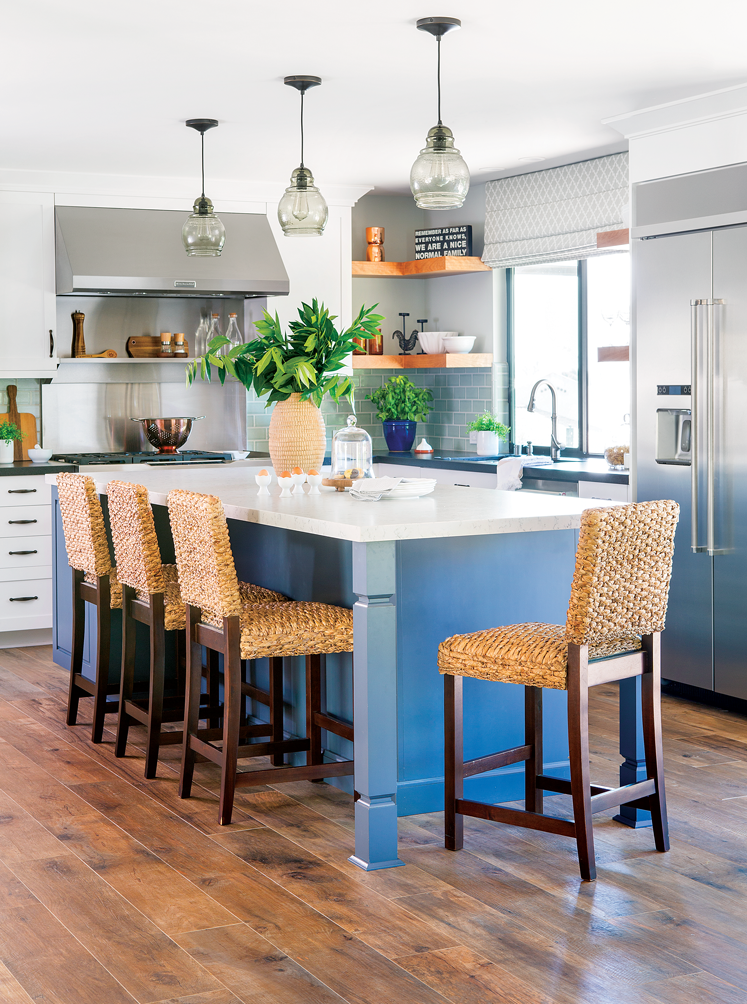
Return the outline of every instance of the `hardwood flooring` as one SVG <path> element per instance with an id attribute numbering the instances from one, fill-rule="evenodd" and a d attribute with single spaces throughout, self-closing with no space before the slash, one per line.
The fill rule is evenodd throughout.
<path id="1" fill-rule="evenodd" d="M 114 718 L 108 717 L 102 746 L 90 744 L 91 699 L 81 700 L 80 726 L 64 726 L 67 674 L 53 664 L 48 647 L 0 651 L 0 1004 L 405 1004 L 747 1004 L 747 719 L 732 713 L 664 697 L 665 750 L 672 851 L 656 854 L 650 829 L 632 830 L 612 822 L 613 811 L 594 817 L 599 879 L 581 884 L 571 840 L 465 818 L 465 850 L 454 854 L 442 848 L 442 812 L 400 820 L 403 868 L 366 874 L 347 862 L 353 847 L 353 801 L 335 787 L 306 783 L 238 789 L 233 824 L 217 826 L 218 770 L 211 764 L 197 764 L 193 798 L 183 801 L 175 795 L 180 747 L 163 746 L 157 779 L 143 779 L 143 729 L 133 727 L 126 759 L 113 757 Z M 593 689 L 591 711 L 593 778 L 604 785 L 617 781 L 617 687 Z M 548 798 L 553 811 L 570 815 L 570 798 Z"/>

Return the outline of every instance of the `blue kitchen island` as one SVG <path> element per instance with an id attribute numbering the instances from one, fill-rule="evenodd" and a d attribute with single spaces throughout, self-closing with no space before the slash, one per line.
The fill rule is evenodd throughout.
<path id="1" fill-rule="evenodd" d="M 258 497 L 252 470 L 238 466 L 204 469 L 146 469 L 142 467 L 90 472 L 105 503 L 107 482 L 114 477 L 146 485 L 154 510 L 165 561 L 173 555 L 165 506 L 168 490 L 180 488 L 217 495 L 224 503 L 239 578 L 277 590 L 297 600 L 315 600 L 353 607 L 355 655 L 327 656 L 326 688 L 328 711 L 355 724 L 356 851 L 352 861 L 367 870 L 398 866 L 396 816 L 443 809 L 443 683 L 437 668 L 437 645 L 448 636 L 521 621 L 565 622 L 581 512 L 598 501 L 437 485 L 434 494 L 414 500 L 361 502 L 339 492 L 281 499 L 275 484 L 270 497 Z M 523 742 L 523 691 L 518 686 L 467 679 L 465 683 L 465 757 L 482 756 Z M 545 772 L 569 776 L 564 691 L 545 691 Z M 523 763 L 466 780 L 465 797 L 494 802 L 523 798 Z M 285 679 L 286 733 L 303 736 L 303 659 L 288 659 Z M 66 638 L 65 592 L 71 588 L 58 514 L 52 523 L 55 535 L 56 639 Z M 344 739 L 329 734 L 326 757 L 331 761 L 350 756 Z M 55 661 L 67 664 L 62 644 L 55 648 Z M 351 779 L 335 778 L 329 782 L 343 787 Z M 259 662 L 255 669 L 260 680 L 265 668 Z"/>

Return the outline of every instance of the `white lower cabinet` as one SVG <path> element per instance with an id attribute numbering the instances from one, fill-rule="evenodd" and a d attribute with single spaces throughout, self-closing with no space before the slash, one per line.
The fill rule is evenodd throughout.
<path id="1" fill-rule="evenodd" d="M 24 475 L 20 476 L 0 476 L 0 648 L 3 633 L 13 632 L 12 640 L 5 644 L 19 644 L 17 632 L 52 628 L 52 552 L 50 488 L 45 483 L 44 475 Z"/>
<path id="2" fill-rule="evenodd" d="M 630 490 L 629 485 L 613 484 L 609 484 L 602 482 L 578 481 L 578 497 L 583 498 L 615 501 L 622 503 L 628 503 L 630 500 Z"/>

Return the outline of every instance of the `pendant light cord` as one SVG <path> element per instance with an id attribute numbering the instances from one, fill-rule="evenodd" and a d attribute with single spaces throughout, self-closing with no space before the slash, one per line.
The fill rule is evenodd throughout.
<path id="1" fill-rule="evenodd" d="M 300 90 L 301 101 L 300 118 L 300 145 L 301 149 L 300 166 L 302 169 L 304 166 L 304 94 L 304 90 Z"/>
<path id="2" fill-rule="evenodd" d="M 205 186 L 204 181 L 205 174 L 204 159 L 204 130 L 201 134 L 201 161 L 202 183 L 202 193 L 201 197 L 204 201 L 205 197 L 205 193 L 204 190 Z"/>
<path id="3" fill-rule="evenodd" d="M 441 40 L 442 36 L 437 34 L 437 44 L 438 48 L 437 63 L 437 81 L 438 103 L 438 125 L 442 126 L 441 111 Z"/>

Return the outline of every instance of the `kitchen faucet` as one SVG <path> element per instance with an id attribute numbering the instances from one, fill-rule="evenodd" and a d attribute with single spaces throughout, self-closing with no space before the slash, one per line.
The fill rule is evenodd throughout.
<path id="1" fill-rule="evenodd" d="M 527 411 L 531 413 L 535 411 L 535 395 L 538 387 L 544 383 L 550 391 L 552 403 L 551 414 L 551 437 L 550 454 L 553 461 L 558 460 L 562 448 L 559 443 L 557 437 L 557 402 L 556 391 L 553 385 L 545 378 L 541 378 L 536 382 L 532 388 L 529 401 L 527 407 Z"/>

